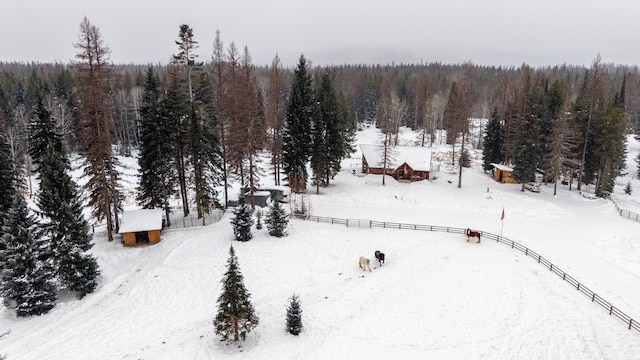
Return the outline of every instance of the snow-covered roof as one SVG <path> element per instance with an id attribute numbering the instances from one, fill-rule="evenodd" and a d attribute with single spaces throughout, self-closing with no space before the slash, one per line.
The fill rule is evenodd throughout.
<path id="1" fill-rule="evenodd" d="M 491 165 L 498 169 L 502 171 L 513 171 L 513 168 L 505 165 L 493 163 L 491 163 Z"/>
<path id="2" fill-rule="evenodd" d="M 125 211 L 122 215 L 122 219 L 119 230 L 119 233 L 123 233 L 143 231 L 156 230 L 162 229 L 162 209 L 138 209 L 140 210 Z"/>
<path id="3" fill-rule="evenodd" d="M 259 187 L 261 188 L 261 189 L 266 191 L 273 190 L 277 190 L 281 191 L 285 194 L 291 193 L 290 192 L 290 188 L 289 186 L 273 185 L 263 185 Z"/>
<path id="4" fill-rule="evenodd" d="M 431 149 L 429 148 L 416 146 L 393 146 L 391 149 L 394 159 L 386 166 L 389 168 L 396 169 L 404 163 L 410 166 L 413 170 L 430 171 L 431 166 Z M 360 146 L 363 155 L 370 167 L 382 167 L 382 149 L 380 145 L 368 144 L 361 144 Z"/>

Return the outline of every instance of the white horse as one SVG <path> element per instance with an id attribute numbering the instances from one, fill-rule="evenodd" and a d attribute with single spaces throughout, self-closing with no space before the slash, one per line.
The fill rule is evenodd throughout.
<path id="1" fill-rule="evenodd" d="M 370 263 L 370 259 L 369 259 L 362 256 L 359 259 L 359 267 L 365 272 L 368 267 L 369 272 L 371 272 Z"/>

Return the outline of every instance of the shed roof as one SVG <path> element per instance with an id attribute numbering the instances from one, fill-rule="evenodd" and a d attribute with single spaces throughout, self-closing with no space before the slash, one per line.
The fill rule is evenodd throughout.
<path id="1" fill-rule="evenodd" d="M 393 146 L 392 149 L 394 159 L 387 166 L 390 168 L 395 169 L 405 163 L 410 166 L 413 170 L 424 171 L 430 171 L 431 165 L 431 149 L 429 148 L 416 146 Z M 382 167 L 382 161 L 381 146 L 372 144 L 361 144 L 360 146 L 363 155 L 366 159 L 369 167 Z"/>
<path id="2" fill-rule="evenodd" d="M 505 165 L 493 163 L 490 164 L 497 169 L 498 169 L 502 171 L 513 171 L 513 168 Z"/>
<path id="3" fill-rule="evenodd" d="M 122 219 L 119 230 L 119 233 L 123 233 L 143 231 L 158 230 L 162 229 L 162 209 L 138 209 L 140 210 L 125 211 L 122 215 Z"/>

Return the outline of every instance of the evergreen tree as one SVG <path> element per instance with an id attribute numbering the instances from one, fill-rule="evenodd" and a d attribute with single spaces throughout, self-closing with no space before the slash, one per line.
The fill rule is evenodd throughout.
<path id="1" fill-rule="evenodd" d="M 6 261 L 2 269 L 0 285 L 0 295 L 3 299 L 4 305 L 10 308 L 15 308 L 16 313 L 19 317 L 45 314 L 56 305 L 56 295 L 54 283 L 55 274 L 52 265 L 52 256 L 50 244 L 39 229 L 34 215 L 30 213 L 22 196 L 17 195 L 5 219 L 3 241 L 6 247 L 3 251 L 3 256 Z"/>
<path id="2" fill-rule="evenodd" d="M 349 157 L 352 153 L 356 151 L 354 144 L 357 130 L 357 122 L 353 110 L 347 103 L 345 96 L 341 93 L 337 93 L 337 100 L 338 122 L 334 125 L 329 123 L 328 132 L 330 139 L 335 139 L 335 143 L 331 142 L 329 150 L 331 155 L 328 173 L 332 179 L 338 174 L 341 169 L 341 164 L 342 160 Z M 329 183 L 329 179 L 327 179 L 327 184 Z"/>
<path id="3" fill-rule="evenodd" d="M 234 236 L 235 240 L 245 242 L 251 240 L 252 236 L 251 229 L 253 222 L 251 211 L 249 207 L 244 200 L 240 200 L 240 203 L 234 212 L 234 218 L 230 220 L 233 227 Z"/>
<path id="4" fill-rule="evenodd" d="M 37 97 L 36 114 L 38 116 L 32 128 L 32 138 L 39 140 L 32 143 L 30 150 L 39 165 L 38 174 L 40 183 L 38 199 L 36 203 L 43 221 L 42 226 L 44 231 L 43 235 L 49 238 L 51 245 L 53 257 L 53 264 L 61 284 L 74 292 L 80 298 L 93 291 L 97 287 L 98 265 L 95 257 L 88 253 L 93 245 L 89 233 L 89 226 L 82 213 L 82 206 L 76 185 L 69 174 L 70 166 L 64 151 L 62 136 L 55 133 L 55 124 L 49 113 L 43 109 L 42 97 Z"/>
<path id="5" fill-rule="evenodd" d="M 14 164 L 11 154 L 11 150 L 4 135 L 0 132 L 0 187 L 3 191 L 0 191 L 0 271 L 5 263 L 2 252 L 6 247 L 2 239 L 3 230 L 2 225 L 7 216 L 8 212 L 11 208 L 15 197 L 17 194 L 17 179 L 14 172 Z"/>
<path id="6" fill-rule="evenodd" d="M 485 171 L 493 169 L 491 165 L 493 163 L 500 164 L 504 159 L 502 154 L 503 132 L 503 128 L 498 117 L 498 111 L 496 107 L 494 109 L 485 131 L 483 155 L 483 168 Z"/>
<path id="7" fill-rule="evenodd" d="M 467 149 L 464 149 L 461 154 L 460 159 L 460 164 L 462 167 L 469 168 L 471 167 L 471 160 L 469 152 Z"/>
<path id="8" fill-rule="evenodd" d="M 222 182 L 222 163 L 220 152 L 219 140 L 216 132 L 217 122 L 216 113 L 213 103 L 213 92 L 210 85 L 208 75 L 199 67 L 195 69 L 194 90 L 194 98 L 189 119 L 190 123 L 189 138 L 189 164 L 192 169 L 192 179 L 194 187 L 196 209 L 204 224 L 204 215 L 209 214 L 211 209 L 221 207 L 218 198 L 218 193 L 216 189 Z"/>
<path id="9" fill-rule="evenodd" d="M 41 91 L 37 89 L 34 94 L 35 98 L 34 113 L 34 121 L 30 124 L 29 141 L 29 154 L 35 164 L 40 164 L 44 155 L 52 146 L 54 152 L 60 153 L 64 153 L 63 144 L 62 139 L 56 134 L 55 121 L 52 117 L 51 113 L 46 109 Z M 57 139 L 53 143 L 52 139 Z"/>
<path id="10" fill-rule="evenodd" d="M 325 180 L 329 176 L 328 171 L 330 161 L 328 148 L 330 142 L 327 132 L 329 122 L 337 122 L 337 106 L 334 92 L 330 82 L 328 71 L 324 72 L 319 89 L 316 92 L 316 98 L 315 117 L 314 115 L 311 131 L 311 143 L 310 164 L 313 176 L 312 182 L 316 187 L 316 193 L 318 194 L 320 185 L 326 185 Z"/>
<path id="11" fill-rule="evenodd" d="M 299 335 L 302 329 L 302 311 L 299 296 L 293 293 L 286 313 L 286 329 L 290 334 L 295 335 Z"/>
<path id="12" fill-rule="evenodd" d="M 217 300 L 218 308 L 218 312 L 213 322 L 216 334 L 221 336 L 223 341 L 231 341 L 235 342 L 246 339 L 246 335 L 259 324 L 259 320 L 250 301 L 250 294 L 244 285 L 243 276 L 240 271 L 236 255 L 233 246 L 230 245 L 229 256 L 227 263 L 227 270 L 222 281 L 222 291 Z"/>
<path id="13" fill-rule="evenodd" d="M 313 124 L 312 133 L 311 168 L 313 172 L 313 180 L 319 193 L 319 186 L 328 186 L 330 181 L 341 169 L 341 161 L 354 151 L 352 144 L 356 129 L 356 125 L 354 120 L 343 96 L 336 93 L 328 70 L 326 70 L 322 77 L 320 85 L 316 93 L 316 113 Z"/>
<path id="14" fill-rule="evenodd" d="M 265 220 L 269 234 L 276 237 L 282 237 L 286 235 L 285 230 L 288 224 L 288 217 L 285 210 L 282 207 L 278 201 L 273 201 L 271 205 L 268 213 Z"/>
<path id="15" fill-rule="evenodd" d="M 306 165 L 309 160 L 310 155 L 311 133 L 311 126 L 314 114 L 314 99 L 312 85 L 312 80 L 307 68 L 306 60 L 302 54 L 295 70 L 289 98 L 285 110 L 285 122 L 282 136 L 283 146 L 283 167 L 289 186 L 294 194 L 306 191 L 307 176 L 308 176 Z"/>
<path id="16" fill-rule="evenodd" d="M 256 211 L 256 228 L 257 230 L 261 230 L 263 228 L 262 219 L 262 211 L 258 211 L 260 210 Z M 274 202 L 276 202 L 275 200 Z"/>
<path id="17" fill-rule="evenodd" d="M 597 155 L 596 144 L 598 140 L 598 136 L 596 128 L 602 123 L 604 110 L 606 106 L 604 90 L 603 67 L 599 54 L 592 64 L 591 68 L 585 73 L 583 81 L 574 104 L 574 112 L 576 115 L 576 119 L 581 128 L 582 141 L 581 145 L 582 149 L 580 167 L 577 187 L 580 191 L 583 182 L 587 184 L 593 183 L 598 172 L 598 168 L 601 162 Z"/>
<path id="18" fill-rule="evenodd" d="M 166 110 L 165 104 L 161 101 L 161 92 L 160 81 L 152 66 L 147 69 L 140 111 L 139 132 L 139 151 L 138 160 L 140 181 L 136 200 L 146 209 L 160 208 L 164 209 L 168 227 L 171 225 L 169 200 L 176 191 L 176 173 L 174 158 L 166 155 L 174 153 L 169 116 L 171 116 Z"/>
<path id="19" fill-rule="evenodd" d="M 594 154 L 599 160 L 597 167 L 596 187 L 595 192 L 598 197 L 608 198 L 613 191 L 616 178 L 621 175 L 626 167 L 626 137 L 625 132 L 627 128 L 627 121 L 624 115 L 624 110 L 611 101 L 604 111 L 602 121 L 596 123 L 594 127 L 596 138 L 594 142 Z"/>
<path id="20" fill-rule="evenodd" d="M 626 194 L 631 195 L 632 193 L 632 188 L 630 180 L 626 185 L 624 191 Z"/>
<path id="21" fill-rule="evenodd" d="M 186 93 L 182 90 L 183 82 L 180 76 L 180 69 L 174 65 L 168 65 L 168 83 L 165 97 L 161 101 L 161 107 L 160 107 L 162 123 L 169 129 L 172 152 L 163 155 L 173 157 L 173 163 L 175 167 L 175 175 L 177 179 L 184 217 L 189 214 L 189 203 L 187 195 L 187 179 L 186 168 L 187 140 L 188 134 L 186 120 L 189 116 L 189 101 Z"/>
<path id="22" fill-rule="evenodd" d="M 522 191 L 524 191 L 524 184 L 534 180 L 537 168 L 541 161 L 540 155 L 541 151 L 540 133 L 541 129 L 540 104 L 540 91 L 539 84 L 530 87 L 525 99 L 525 104 L 519 116 L 518 126 L 518 137 L 516 141 L 515 150 L 513 159 L 514 167 L 513 176 L 518 182 L 522 184 Z"/>

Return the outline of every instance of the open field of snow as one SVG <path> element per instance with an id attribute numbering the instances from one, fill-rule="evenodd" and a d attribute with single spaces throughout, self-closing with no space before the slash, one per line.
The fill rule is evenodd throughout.
<path id="1" fill-rule="evenodd" d="M 246 243 L 234 242 L 229 213 L 219 222 L 208 226 L 163 231 L 160 244 L 126 249 L 117 241 L 108 244 L 105 234 L 96 232 L 94 251 L 102 271 L 98 290 L 79 301 L 62 293 L 60 304 L 43 317 L 18 318 L 8 309 L 0 308 L 0 336 L 0 351 L 8 360 L 51 359 L 328 359 L 640 359 L 640 332 L 631 330 L 536 261 L 507 246 L 485 239 L 479 245 L 458 234 L 407 230 L 357 228 L 291 219 L 287 238 L 270 238 L 266 229 L 254 230 L 254 239 Z M 445 163 L 432 182 L 400 183 L 388 179 L 383 187 L 379 176 L 353 176 L 350 169 L 361 166 L 358 153 L 343 162 L 343 169 L 329 188 L 308 191 L 313 215 L 478 229 L 505 236 L 534 250 L 638 321 L 640 314 L 640 223 L 619 217 L 612 201 L 587 198 L 561 184 L 555 197 L 551 185 L 543 185 L 541 193 L 520 192 L 521 185 L 497 184 L 475 164 L 463 173 L 462 188 L 457 188 L 457 174 L 447 173 Z M 219 342 L 212 324 L 230 244 L 234 246 L 260 324 L 240 347 Z M 293 292 L 300 295 L 303 312 L 303 332 L 296 337 L 284 332 L 286 307 Z M 628 196 L 618 187 L 613 197 L 621 207 L 640 204 L 640 181 L 628 175 L 618 183 L 631 181 L 636 190 Z M 372 258 L 372 272 L 361 272 L 357 263 L 360 255 Z M 372 143 L 376 137 L 374 128 L 358 133 L 360 143 Z M 372 256 L 375 250 L 385 251 L 387 263 L 380 268 Z M 637 155 L 637 142 L 629 142 L 629 157 Z M 635 174 L 635 162 L 629 162 L 629 174 Z M 505 220 L 499 221 L 504 208 Z"/>

